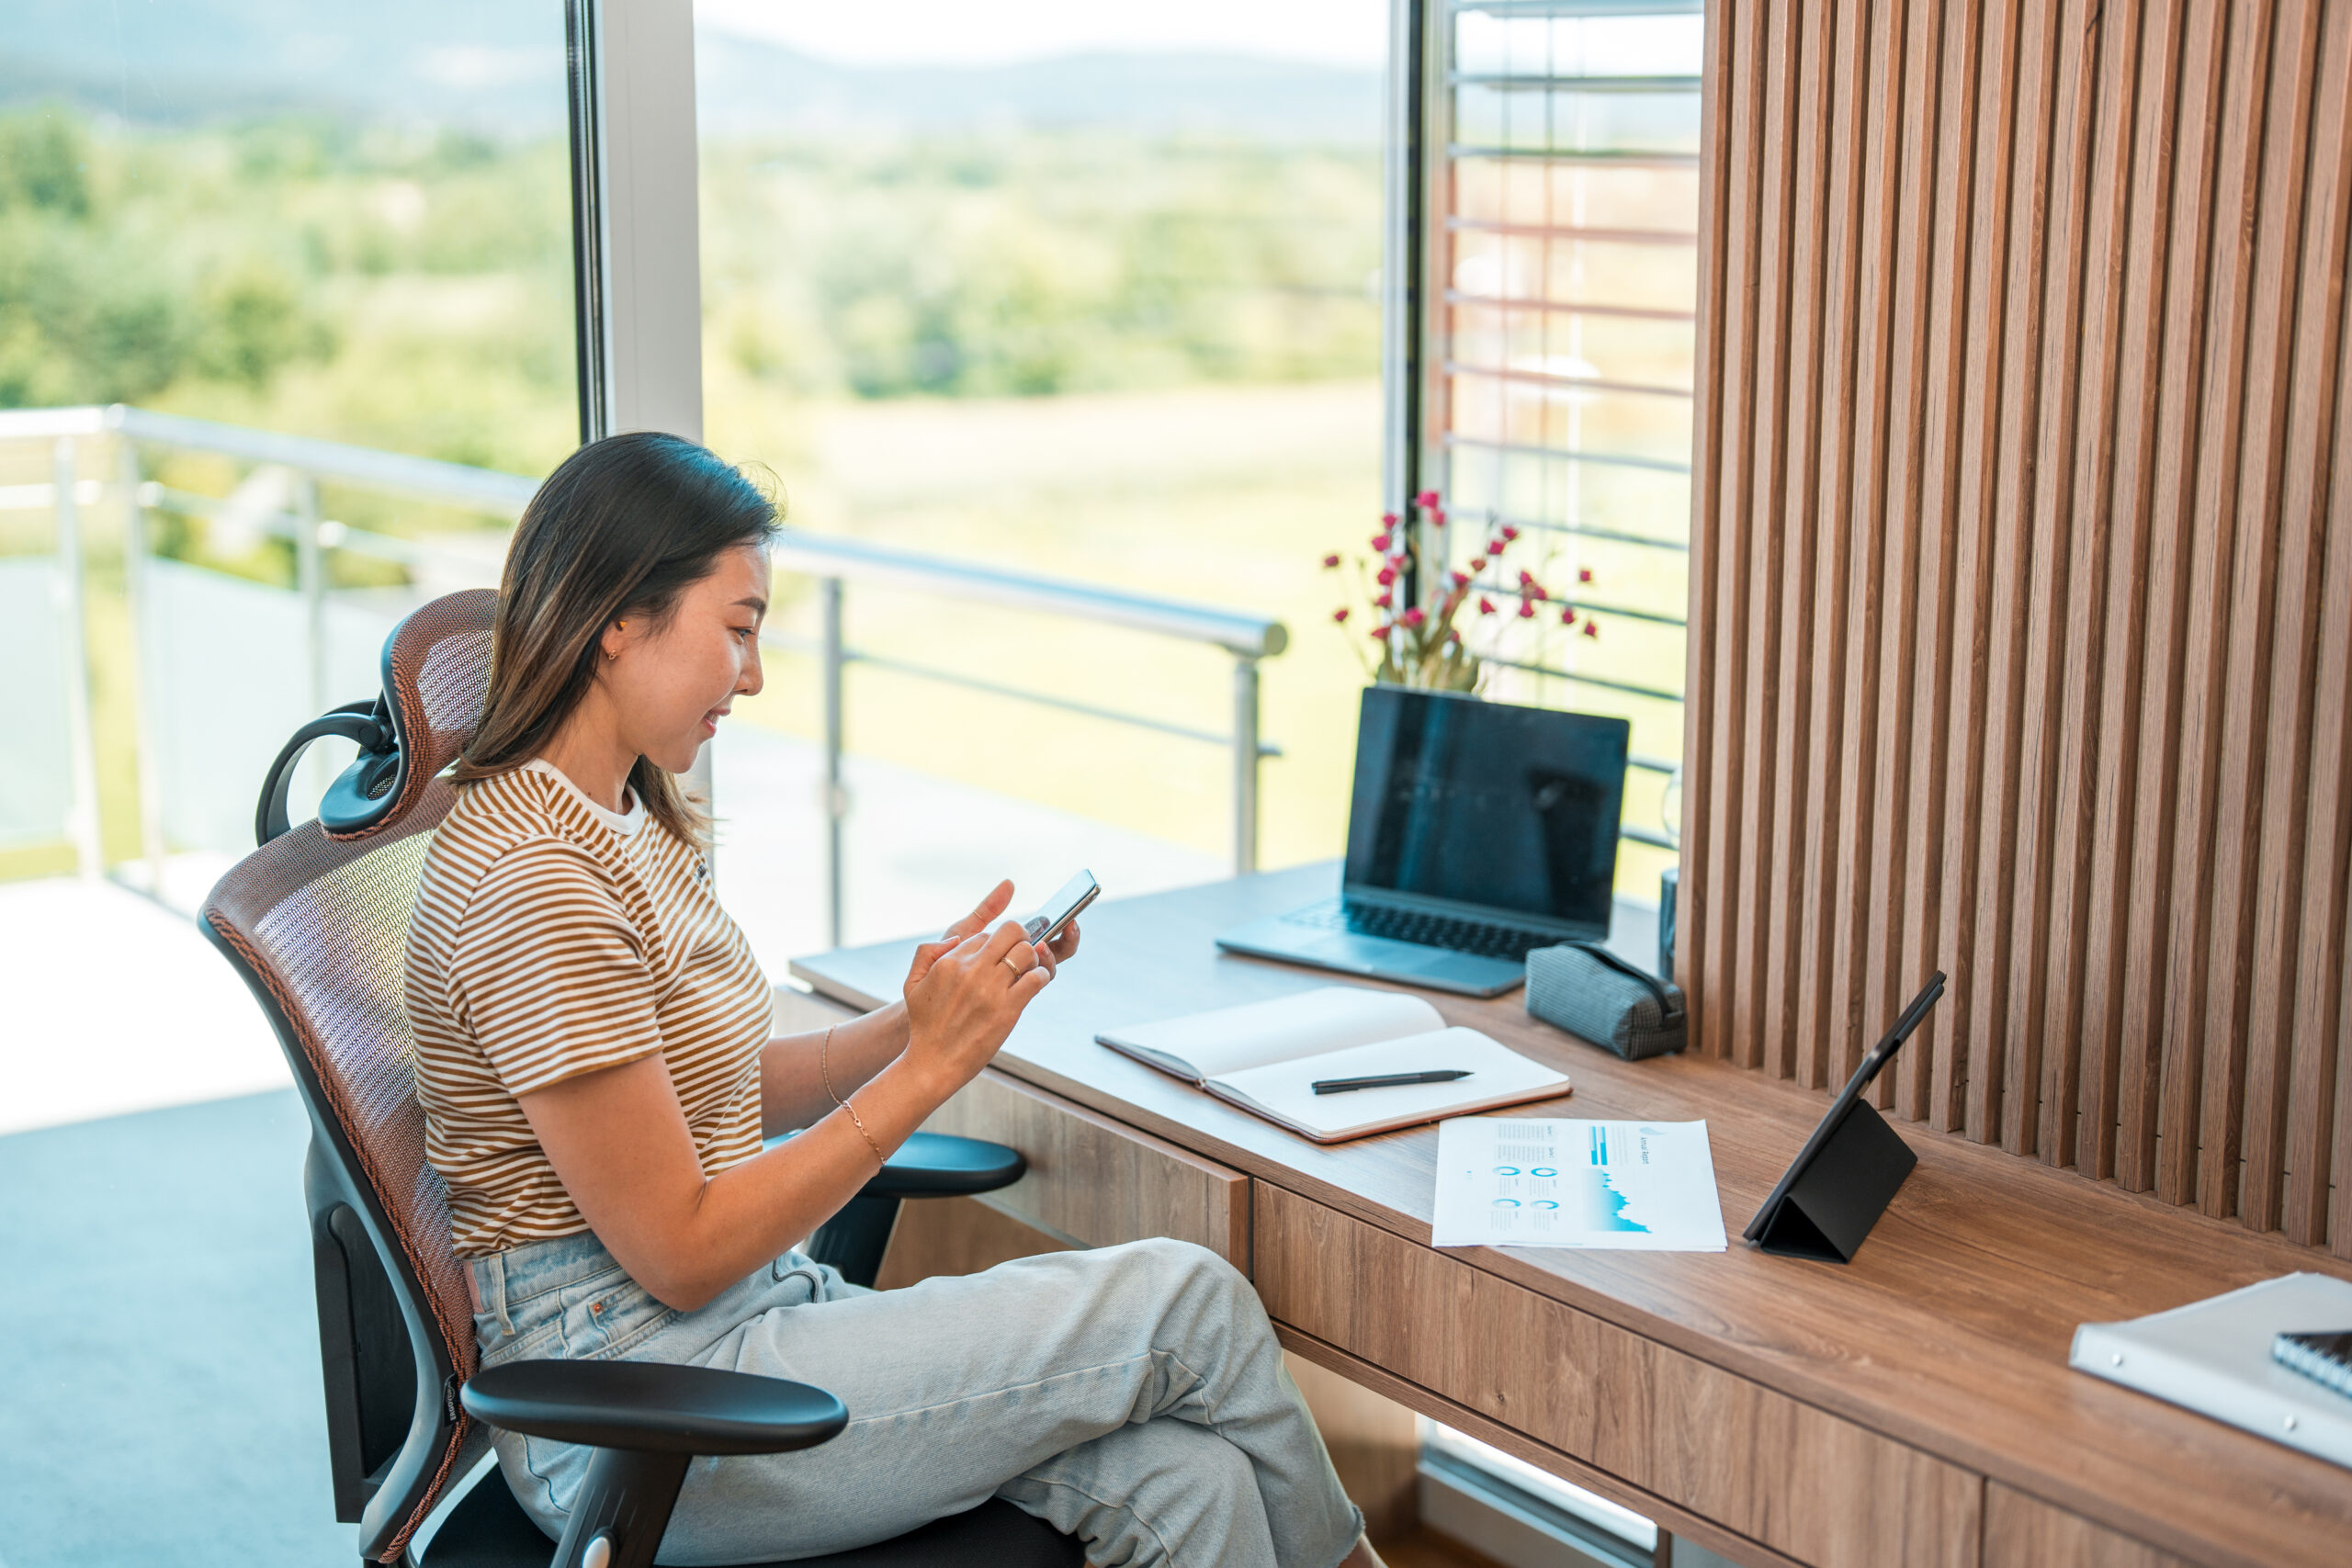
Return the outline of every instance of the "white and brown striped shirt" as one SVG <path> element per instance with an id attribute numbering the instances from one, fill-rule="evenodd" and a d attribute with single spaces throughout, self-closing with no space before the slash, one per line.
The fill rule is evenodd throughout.
<path id="1" fill-rule="evenodd" d="M 710 1175 L 761 1152 L 759 1061 L 771 1020 L 771 992 L 742 935 L 714 897 L 697 851 L 634 805 L 626 816 L 601 808 L 544 761 L 505 774 L 464 787 L 429 851 L 405 952 L 405 1001 L 417 1048 L 419 1096 L 426 1116 L 428 1158 L 448 1185 L 455 1251 L 469 1258 L 589 1229 L 532 1134 L 516 1098 L 579 1075 L 662 1053 L 706 1172 Z"/>

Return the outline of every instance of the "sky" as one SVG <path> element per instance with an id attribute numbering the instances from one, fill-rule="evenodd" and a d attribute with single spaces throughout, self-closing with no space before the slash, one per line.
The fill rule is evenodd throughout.
<path id="1" fill-rule="evenodd" d="M 1388 0 L 1185 0 L 1174 5 L 1113 0 L 896 0 L 881 5 L 824 0 L 694 0 L 697 22 L 844 63 L 962 65 L 989 64 L 1081 52 L 1164 51 L 1239 53 L 1348 67 L 1376 67 L 1385 60 Z"/>

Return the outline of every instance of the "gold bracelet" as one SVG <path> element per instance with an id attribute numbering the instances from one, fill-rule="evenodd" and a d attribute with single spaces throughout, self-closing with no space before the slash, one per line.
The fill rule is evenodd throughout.
<path id="1" fill-rule="evenodd" d="M 829 1068 L 829 1047 L 834 1026 L 829 1026 L 820 1046 L 820 1077 L 826 1091 L 837 1106 L 849 1113 L 854 1124 L 876 1155 L 878 1164 L 887 1167 L 887 1157 L 865 1128 L 854 1105 L 837 1095 L 831 1085 Z"/>
<path id="2" fill-rule="evenodd" d="M 876 1156 L 878 1166 L 887 1167 L 887 1158 L 865 1128 L 854 1105 L 846 1100 L 839 1102 L 839 1108 L 847 1111 L 857 1130 Z"/>

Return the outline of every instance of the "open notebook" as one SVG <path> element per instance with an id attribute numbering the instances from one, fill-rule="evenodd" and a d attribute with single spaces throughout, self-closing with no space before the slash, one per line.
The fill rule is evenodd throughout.
<path id="1" fill-rule="evenodd" d="M 1103 1032 L 1096 1040 L 1319 1144 L 1569 1093 L 1570 1079 L 1471 1029 L 1447 1026 L 1432 1006 L 1417 996 L 1351 987 L 1325 987 L 1268 1000 Z M 1450 1082 L 1378 1088 L 1318 1096 L 1310 1088 L 1314 1080 L 1385 1075 L 1434 1069 L 1467 1069 L 1472 1076 Z"/>

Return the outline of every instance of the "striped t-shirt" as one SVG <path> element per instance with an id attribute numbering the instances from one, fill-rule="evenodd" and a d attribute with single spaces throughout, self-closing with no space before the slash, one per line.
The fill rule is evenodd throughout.
<path id="1" fill-rule="evenodd" d="M 760 1153 L 759 1056 L 771 1023 L 771 993 L 741 933 L 715 899 L 697 851 L 633 804 L 627 815 L 604 810 L 544 761 L 463 787 L 428 853 L 405 952 L 405 1002 L 417 1049 L 418 1094 L 426 1116 L 427 1156 L 448 1186 L 455 1251 L 469 1258 L 589 1229 L 535 1138 L 515 1098 L 585 1073 L 662 1053 L 707 1175 Z"/>

